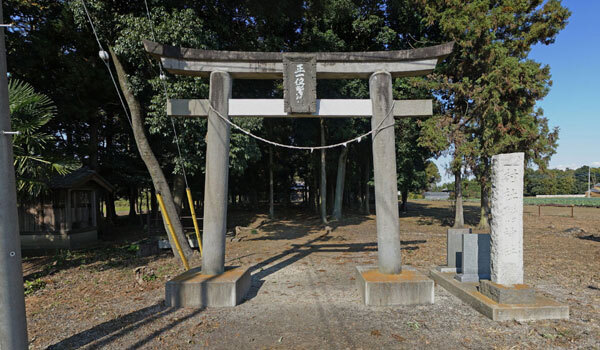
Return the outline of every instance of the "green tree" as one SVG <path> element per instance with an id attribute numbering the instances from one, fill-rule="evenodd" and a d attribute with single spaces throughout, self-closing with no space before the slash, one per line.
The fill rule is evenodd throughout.
<path id="1" fill-rule="evenodd" d="M 52 145 L 57 140 L 54 136 L 44 131 L 43 127 L 56 115 L 56 107 L 48 96 L 36 92 L 30 84 L 16 79 L 10 79 L 8 83 L 9 103 L 12 128 L 20 133 L 14 136 L 13 141 L 17 194 L 19 203 L 30 201 L 47 192 L 49 182 L 52 176 L 66 174 L 77 165 L 59 157 L 53 152 Z"/>
<path id="2" fill-rule="evenodd" d="M 467 2 L 456 0 L 422 1 L 427 15 L 426 22 L 441 40 L 454 40 L 456 44 L 455 53 L 436 78 L 438 85 L 437 91 L 444 103 L 450 101 L 449 110 L 457 106 L 466 112 L 460 113 L 466 137 L 463 147 L 467 164 L 481 184 L 481 205 L 480 228 L 488 227 L 491 156 L 500 153 L 521 151 L 526 153 L 527 162 L 533 162 L 544 168 L 557 147 L 558 129 L 550 130 L 541 109 L 535 109 L 535 103 L 547 95 L 550 85 L 550 68 L 527 58 L 532 46 L 536 44 L 551 44 L 560 30 L 566 25 L 570 12 L 557 0 L 482 0 Z"/>

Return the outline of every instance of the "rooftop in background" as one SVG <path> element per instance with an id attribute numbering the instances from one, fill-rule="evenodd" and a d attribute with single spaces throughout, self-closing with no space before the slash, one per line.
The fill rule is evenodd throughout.
<path id="1" fill-rule="evenodd" d="M 58 175 L 51 179 L 50 183 L 50 187 L 54 189 L 61 189 L 72 188 L 80 186 L 84 184 L 89 181 L 93 181 L 111 193 L 115 189 L 109 182 L 97 173 L 97 172 L 86 167 L 83 167 L 70 173 L 65 175 Z"/>

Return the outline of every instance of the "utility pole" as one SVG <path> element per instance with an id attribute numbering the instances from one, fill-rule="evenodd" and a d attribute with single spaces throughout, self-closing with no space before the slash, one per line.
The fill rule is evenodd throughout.
<path id="1" fill-rule="evenodd" d="M 22 268 L 17 206 L 15 175 L 12 142 L 13 133 L 10 127 L 9 104 L 8 95 L 6 54 L 4 24 L 0 28 L 0 349 L 27 349 L 28 345 Z M 2 1 L 0 0 L 0 22 L 3 18 L 2 7 Z"/>

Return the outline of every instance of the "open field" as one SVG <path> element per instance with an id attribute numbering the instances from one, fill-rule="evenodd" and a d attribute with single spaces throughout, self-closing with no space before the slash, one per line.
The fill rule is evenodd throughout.
<path id="1" fill-rule="evenodd" d="M 349 214 L 343 221 L 332 224 L 328 233 L 315 216 L 296 210 L 278 210 L 278 220 L 269 221 L 263 212 L 235 211 L 230 213 L 230 227 L 241 226 L 242 233 L 235 239 L 227 239 L 227 265 L 252 265 L 252 288 L 246 300 L 236 308 L 195 310 L 164 307 L 164 282 L 183 270 L 169 252 L 147 258 L 137 258 L 126 239 L 118 243 L 105 243 L 98 249 L 54 256 L 30 258 L 24 264 L 26 274 L 32 274 L 46 285 L 26 297 L 29 334 L 32 349 L 108 348 L 113 349 L 143 348 L 157 349 L 213 348 L 222 349 L 279 349 L 466 348 L 528 349 L 551 348 L 600 348 L 600 208 L 576 208 L 572 219 L 568 208 L 544 208 L 543 217 L 537 216 L 537 207 L 526 206 L 524 218 L 525 277 L 527 282 L 548 296 L 571 306 L 571 320 L 528 322 L 494 322 L 484 317 L 437 285 L 435 305 L 406 307 L 367 307 L 361 304 L 354 278 L 354 266 L 376 263 L 376 236 L 374 215 Z M 453 217 L 450 202 L 413 201 L 409 203 L 409 211 L 401 215 L 403 263 L 424 271 L 445 263 L 446 230 Z M 479 208 L 473 203 L 466 203 L 465 210 L 467 224 L 476 225 Z M 137 280 L 133 269 L 139 266 L 146 266 Z M 202 262 L 197 256 L 192 265 Z"/>
<path id="2" fill-rule="evenodd" d="M 572 205 L 576 206 L 593 207 L 600 207 L 600 198 L 524 198 L 524 204 L 527 205 L 549 204 Z"/>

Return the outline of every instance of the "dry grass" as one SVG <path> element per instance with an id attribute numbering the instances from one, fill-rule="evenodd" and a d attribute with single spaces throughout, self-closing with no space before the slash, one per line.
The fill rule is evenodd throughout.
<path id="1" fill-rule="evenodd" d="M 600 208 L 575 208 L 575 218 L 570 218 L 565 208 L 544 208 L 548 215 L 537 217 L 537 207 L 525 207 L 525 281 L 552 298 L 571 305 L 571 319 L 564 321 L 544 321 L 528 323 L 492 322 L 437 286 L 435 305 L 410 307 L 369 308 L 362 305 L 354 282 L 354 266 L 377 263 L 375 217 L 350 214 L 343 221 L 331 224 L 332 230 L 328 234 L 316 217 L 297 211 L 279 212 L 279 220 L 268 221 L 264 214 L 245 211 L 230 212 L 230 225 L 243 225 L 240 241 L 227 241 L 227 265 L 252 265 L 253 285 L 246 301 L 236 308 L 199 310 L 166 308 L 163 304 L 165 281 L 182 271 L 169 252 L 150 258 L 137 258 L 128 248 L 128 243 L 110 244 L 103 248 L 54 256 L 31 258 L 23 267 L 45 282 L 46 286 L 26 297 L 29 334 L 32 348 L 112 348 L 116 349 L 133 348 L 381 348 L 598 348 L 600 341 Z M 403 263 L 425 270 L 445 263 L 445 232 L 453 216 L 449 202 L 410 202 L 408 212 L 401 215 Z M 473 225 L 477 222 L 478 206 L 468 203 L 466 207 L 466 222 Z M 142 275 L 149 277 L 135 279 L 134 269 L 138 266 L 146 266 Z M 583 229 L 578 232 L 564 232 L 572 228 Z M 201 264 L 197 256 L 192 265 Z"/>

